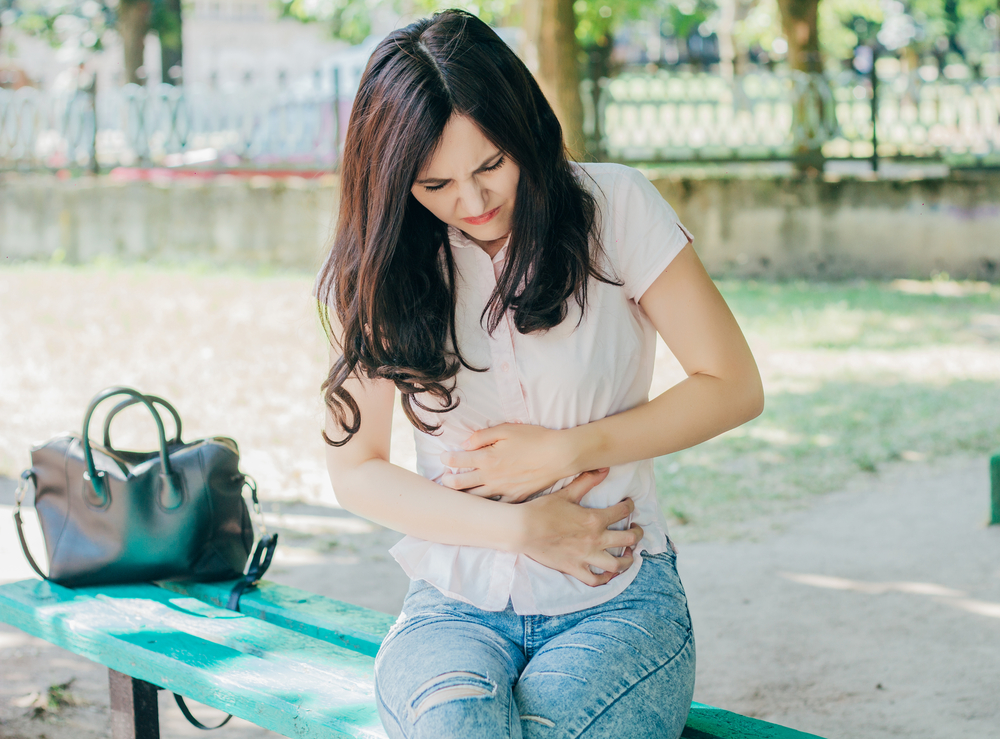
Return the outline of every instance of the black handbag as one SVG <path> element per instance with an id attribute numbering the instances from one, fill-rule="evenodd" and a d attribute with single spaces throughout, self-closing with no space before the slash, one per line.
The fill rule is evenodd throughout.
<path id="1" fill-rule="evenodd" d="M 230 592 L 227 608 L 238 612 L 241 593 L 254 586 L 270 565 L 277 543 L 278 533 L 266 534 L 254 481 L 239 470 L 239 446 L 229 437 L 212 437 L 185 443 L 181 439 L 181 418 L 172 405 L 163 399 L 125 387 L 111 387 L 94 396 L 86 412 L 81 435 L 65 434 L 31 448 L 32 467 L 22 473 L 13 512 L 21 547 L 30 566 L 41 577 L 68 587 L 174 579 L 208 581 L 240 578 Z M 159 449 L 149 452 L 115 450 L 110 441 L 111 422 L 119 412 L 137 403 L 145 404 L 157 426 Z M 43 573 L 27 547 L 20 510 L 29 482 L 35 487 L 35 507 L 43 532 L 49 563 L 49 574 Z M 102 446 L 91 443 L 88 430 L 95 410 L 106 399 L 126 395 L 105 417 Z M 253 548 L 254 532 L 242 490 L 249 488 L 254 509 L 260 520 L 261 538 Z M 214 727 L 205 726 L 194 717 L 179 694 L 173 696 L 186 719 L 199 729 L 221 728 L 233 717 L 229 715 Z M 170 413 L 175 427 L 174 439 L 168 442 L 157 404 Z"/>
<path id="2" fill-rule="evenodd" d="M 165 400 L 125 387 L 111 387 L 94 396 L 86 412 L 81 435 L 63 434 L 31 449 L 31 468 L 25 471 L 16 497 L 14 515 L 21 546 L 30 565 L 42 577 L 68 587 L 174 579 L 208 581 L 241 578 L 229 603 L 237 611 L 239 595 L 262 575 L 273 555 L 278 535 L 263 531 L 248 572 L 243 572 L 253 547 L 254 533 L 243 490 L 249 488 L 256 513 L 261 514 L 254 482 L 240 471 L 237 442 L 222 436 L 182 442 L 180 414 Z M 145 405 L 156 424 L 160 448 L 149 452 L 116 450 L 110 442 L 111 420 L 122 410 L 137 403 Z M 29 482 L 35 487 L 35 506 L 44 536 L 49 564 L 49 574 L 43 574 L 28 550 L 19 509 Z M 88 427 L 97 406 L 107 399 L 127 395 L 105 417 L 103 446 L 91 442 Z M 174 439 L 167 441 L 158 405 L 172 416 L 175 428 Z"/>

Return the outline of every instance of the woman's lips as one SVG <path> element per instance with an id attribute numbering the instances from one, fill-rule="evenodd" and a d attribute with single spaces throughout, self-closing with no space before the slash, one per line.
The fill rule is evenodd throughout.
<path id="1" fill-rule="evenodd" d="M 497 214 L 500 209 L 500 205 L 498 207 L 490 211 L 479 216 L 464 218 L 461 220 L 473 225 L 481 225 L 490 221 Z"/>

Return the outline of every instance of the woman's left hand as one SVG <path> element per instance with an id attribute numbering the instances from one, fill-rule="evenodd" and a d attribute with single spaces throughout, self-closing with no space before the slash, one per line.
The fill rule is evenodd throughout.
<path id="1" fill-rule="evenodd" d="M 517 503 L 549 487 L 562 478 L 571 476 L 577 472 L 571 469 L 572 451 L 562 432 L 538 426 L 508 423 L 474 432 L 463 445 L 464 451 L 443 452 L 440 456 L 442 463 L 449 467 L 469 470 L 456 474 L 444 474 L 439 482 L 446 487 L 509 503 Z"/>

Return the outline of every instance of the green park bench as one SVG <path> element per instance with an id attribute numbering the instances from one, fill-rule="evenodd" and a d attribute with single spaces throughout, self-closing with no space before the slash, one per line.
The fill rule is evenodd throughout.
<path id="1" fill-rule="evenodd" d="M 0 620 L 109 668 L 110 682 L 112 739 L 159 739 L 156 690 L 169 690 L 289 737 L 300 739 L 331 739 L 335 737 L 385 737 L 374 702 L 373 665 L 376 650 L 395 619 L 388 615 L 266 581 L 242 596 L 239 613 L 224 608 L 234 583 L 188 583 L 168 582 L 70 589 L 36 579 L 0 585 Z M 689 739 L 806 739 L 812 735 L 694 702 L 682 737 Z"/>
<path id="2" fill-rule="evenodd" d="M 1000 524 L 1000 453 L 991 457 L 990 464 L 991 490 L 991 514 L 990 521 L 991 525 L 996 525 Z"/>

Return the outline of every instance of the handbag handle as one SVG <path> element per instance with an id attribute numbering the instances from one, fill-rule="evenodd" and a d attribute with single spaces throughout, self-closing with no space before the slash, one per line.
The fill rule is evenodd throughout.
<path id="1" fill-rule="evenodd" d="M 168 455 L 163 423 L 151 400 L 141 393 L 129 387 L 116 386 L 105 389 L 93 398 L 86 412 L 83 423 L 82 443 L 87 469 L 83 476 L 85 482 L 90 482 L 96 497 L 95 504 L 102 508 L 110 503 L 110 487 L 105 473 L 96 469 L 89 440 L 89 425 L 94 412 L 98 405 L 106 399 L 119 395 L 127 395 L 146 406 L 153 417 L 157 427 L 161 467 L 160 480 L 160 502 L 165 509 L 170 510 L 177 508 L 183 500 L 183 494 L 179 478 L 172 471 Z"/>
<path id="2" fill-rule="evenodd" d="M 21 473 L 21 480 L 15 494 L 15 502 L 13 515 L 20 544 L 23 552 L 31 568 L 44 580 L 49 580 L 48 576 L 42 571 L 31 554 L 27 542 L 23 529 L 23 521 L 20 510 L 22 505 L 29 481 L 34 485 L 37 492 L 37 480 L 33 469 L 28 469 Z"/>
<path id="3" fill-rule="evenodd" d="M 113 418 L 121 411 L 141 401 L 134 397 L 130 397 L 115 406 L 108 414 L 105 419 L 103 433 L 103 444 L 106 449 L 114 450 L 110 440 L 110 429 Z M 181 438 L 181 432 L 182 426 L 180 416 L 174 407 L 167 401 L 157 396 L 146 394 L 145 396 L 149 401 L 166 409 L 172 416 L 175 428 L 175 437 L 168 444 L 178 445 L 182 443 Z"/>

